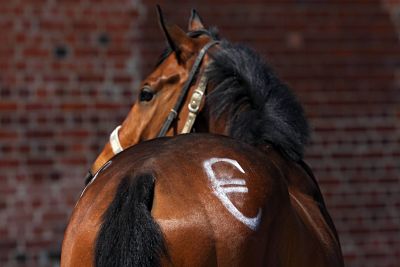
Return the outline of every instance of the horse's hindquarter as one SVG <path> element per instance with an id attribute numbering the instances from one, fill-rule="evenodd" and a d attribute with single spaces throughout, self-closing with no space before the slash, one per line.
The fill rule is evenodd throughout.
<path id="1" fill-rule="evenodd" d="M 290 212 L 286 218 L 286 223 L 282 222 L 281 225 L 287 229 L 297 229 L 294 231 L 288 231 L 280 237 L 290 242 L 282 245 L 287 249 L 280 251 L 283 266 L 319 266 L 323 267 L 328 266 L 344 266 L 339 240 L 334 226 L 326 207 L 320 190 L 316 180 L 312 176 L 309 170 L 304 169 L 304 164 L 299 164 L 286 160 L 274 151 L 270 156 L 276 165 L 282 172 L 283 177 L 287 182 L 288 192 L 290 199 Z"/>
<path id="2" fill-rule="evenodd" d="M 156 140 L 139 145 L 115 157 L 107 169 L 100 172 L 95 181 L 89 186 L 77 204 L 66 231 L 62 254 L 62 266 L 91 266 L 94 261 L 94 250 L 103 215 L 112 203 L 119 199 L 128 204 L 127 211 L 114 215 L 121 218 L 131 213 L 130 204 L 116 193 L 117 187 L 123 189 L 125 185 L 120 182 L 129 177 L 127 186 L 134 187 L 138 177 L 144 175 L 154 182 L 154 196 L 151 209 L 151 214 L 160 227 L 165 240 L 168 256 L 162 258 L 162 265 L 186 266 L 340 266 L 340 250 L 332 231 L 321 212 L 318 201 L 313 198 L 313 191 L 308 192 L 301 181 L 307 177 L 298 176 L 301 172 L 283 160 L 281 156 L 272 149 L 266 153 L 248 145 L 230 139 L 205 135 L 190 135 L 166 139 Z M 123 223 L 113 230 L 127 229 Z M 127 193 L 132 195 L 130 188 Z"/>
<path id="3" fill-rule="evenodd" d="M 289 200 L 284 182 L 276 168 L 266 158 L 264 154 L 252 147 L 225 138 L 216 140 L 202 140 L 203 144 L 194 144 L 183 153 L 168 153 L 169 157 L 158 157 L 157 166 L 164 173 L 157 173 L 155 192 L 152 214 L 161 227 L 165 237 L 171 259 L 176 266 L 256 266 L 264 266 L 267 243 L 269 238 L 271 223 L 280 209 L 289 207 Z M 204 152 L 199 153 L 196 149 L 206 144 L 209 148 Z"/>

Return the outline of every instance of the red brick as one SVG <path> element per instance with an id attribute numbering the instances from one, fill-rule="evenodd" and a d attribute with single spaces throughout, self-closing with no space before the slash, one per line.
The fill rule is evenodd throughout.
<path id="1" fill-rule="evenodd" d="M 7 111 L 16 111 L 18 107 L 18 104 L 17 103 L 9 102 L 8 103 L 0 102 L 0 111 L 4 112 Z"/>
<path id="2" fill-rule="evenodd" d="M 0 138 L 3 139 L 17 139 L 18 137 L 18 133 L 14 131 L 10 130 L 4 130 L 0 129 Z"/>
<path id="3" fill-rule="evenodd" d="M 53 164 L 54 162 L 54 160 L 50 159 L 37 158 L 35 159 L 28 159 L 26 162 L 27 165 L 30 166 L 48 166 Z"/>
<path id="4" fill-rule="evenodd" d="M 105 78 L 104 75 L 100 74 L 86 74 L 82 75 L 79 75 L 78 80 L 80 82 L 84 82 L 82 83 L 89 82 L 100 82 L 104 81 Z"/>
<path id="5" fill-rule="evenodd" d="M 31 138 L 38 138 L 45 139 L 52 138 L 54 135 L 54 131 L 48 130 L 30 130 L 26 131 L 26 137 Z"/>
<path id="6" fill-rule="evenodd" d="M 84 103 L 64 103 L 62 104 L 61 105 L 61 109 L 65 111 L 80 111 L 84 110 L 88 108 L 88 104 Z"/>
<path id="7" fill-rule="evenodd" d="M 49 55 L 49 51 L 45 49 L 37 48 L 28 48 L 24 50 L 23 53 L 24 56 L 30 58 L 44 58 L 48 56 Z"/>

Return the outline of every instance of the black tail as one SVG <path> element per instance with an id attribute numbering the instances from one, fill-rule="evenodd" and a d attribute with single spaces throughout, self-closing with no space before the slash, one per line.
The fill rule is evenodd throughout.
<path id="1" fill-rule="evenodd" d="M 166 250 L 162 233 L 159 227 L 152 217 L 150 212 L 152 204 L 154 191 L 154 177 L 149 174 L 134 176 L 129 176 L 123 179 L 118 188 L 114 199 L 106 211 L 103 216 L 103 222 L 98 235 L 95 250 L 95 266 L 100 267 L 119 266 L 160 266 L 161 255 L 166 255 Z"/>

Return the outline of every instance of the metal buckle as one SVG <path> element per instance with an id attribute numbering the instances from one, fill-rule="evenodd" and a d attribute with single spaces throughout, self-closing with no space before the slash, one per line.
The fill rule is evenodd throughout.
<path id="1" fill-rule="evenodd" d="M 203 92 L 199 91 L 200 90 L 195 90 L 192 96 L 191 101 L 188 105 L 188 107 L 189 111 L 193 113 L 197 113 L 199 110 L 200 106 L 203 96 Z"/>

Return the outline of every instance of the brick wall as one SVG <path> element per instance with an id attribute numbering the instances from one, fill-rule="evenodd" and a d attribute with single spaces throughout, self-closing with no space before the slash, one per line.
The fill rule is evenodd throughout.
<path id="1" fill-rule="evenodd" d="M 0 96 L 0 169 L 0 266 L 49 266 L 58 261 L 61 241 L 68 217 L 83 185 L 84 173 L 107 140 L 108 133 L 126 114 L 133 100 L 133 85 L 139 81 L 140 74 L 137 39 L 139 35 L 137 24 L 142 13 L 140 4 L 133 1 L 58 1 L 25 0 L 21 1 L 2 1 L 0 5 Z"/>
<path id="2" fill-rule="evenodd" d="M 0 266 L 52 266 L 57 263 L 64 228 L 71 210 L 81 191 L 85 172 L 106 141 L 109 133 L 124 117 L 133 101 L 135 88 L 141 77 L 150 71 L 164 44 L 161 33 L 158 29 L 154 6 L 157 1 L 94 1 L 16 0 L 1 2 L 0 7 L 0 224 Z M 313 140 L 307 151 L 307 160 L 313 167 L 340 235 L 347 266 L 362 267 L 366 266 L 393 267 L 400 262 L 400 130 L 399 90 L 400 80 L 399 13 L 400 0 L 332 0 L 328 1 L 312 0 L 236 1 L 209 1 L 159 1 L 170 19 L 186 27 L 190 7 L 196 7 L 208 25 L 218 25 L 223 36 L 233 41 L 245 42 L 255 48 L 272 64 L 280 75 L 296 92 L 304 104 L 314 129 Z"/>

